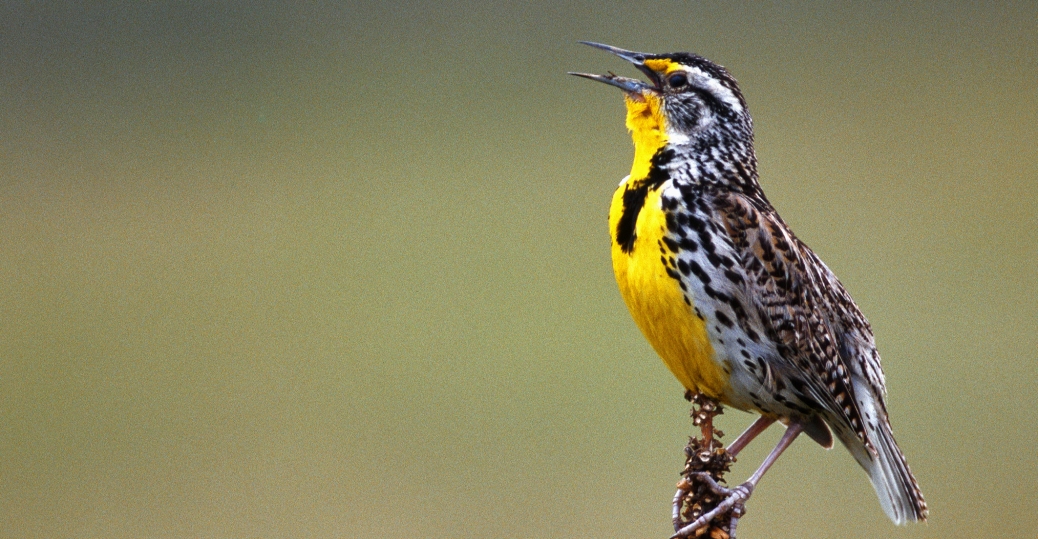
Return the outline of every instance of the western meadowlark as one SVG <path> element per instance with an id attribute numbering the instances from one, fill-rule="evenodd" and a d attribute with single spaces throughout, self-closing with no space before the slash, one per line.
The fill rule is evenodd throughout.
<path id="1" fill-rule="evenodd" d="M 886 514 L 897 524 L 926 519 L 928 506 L 892 434 L 885 403 L 885 381 L 870 325 L 834 274 L 788 227 L 769 202 L 758 183 L 751 117 L 735 79 L 721 66 L 691 53 L 646 54 L 583 41 L 628 61 L 648 77 L 649 82 L 614 75 L 572 74 L 618 87 L 624 92 L 627 125 L 634 141 L 634 160 L 630 175 L 622 180 L 612 199 L 609 217 L 614 273 L 622 295 L 638 327 L 685 388 L 741 410 L 758 412 L 760 416 L 728 449 L 733 455 L 776 420 L 788 427 L 778 445 L 748 481 L 727 493 L 727 507 L 744 502 L 765 472 L 802 431 L 827 449 L 833 445 L 833 432 L 868 474 Z"/>

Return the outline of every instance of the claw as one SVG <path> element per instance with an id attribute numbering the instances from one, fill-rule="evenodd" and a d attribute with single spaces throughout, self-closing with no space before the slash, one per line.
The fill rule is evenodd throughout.
<path id="1" fill-rule="evenodd" d="M 733 513 L 729 525 L 728 539 L 736 539 L 736 529 L 738 521 L 741 516 L 743 512 L 740 507 L 735 507 L 737 508 L 733 508 Z M 736 509 L 740 509 L 738 517 L 736 515 Z"/>
<path id="2" fill-rule="evenodd" d="M 711 478 L 705 479 L 708 486 L 717 493 L 726 496 L 725 500 L 718 504 L 715 508 L 676 532 L 670 539 L 687 538 L 698 529 L 707 525 L 716 517 L 730 511 L 732 512 L 732 522 L 729 536 L 734 538 L 734 529 L 736 521 L 743 514 L 745 501 L 752 495 L 754 486 L 751 482 L 744 483 L 735 488 L 730 490 L 720 486 Z"/>
<path id="3" fill-rule="evenodd" d="M 704 482 L 713 493 L 725 497 L 730 496 L 733 491 L 718 484 L 708 472 L 699 472 L 694 475 Z"/>

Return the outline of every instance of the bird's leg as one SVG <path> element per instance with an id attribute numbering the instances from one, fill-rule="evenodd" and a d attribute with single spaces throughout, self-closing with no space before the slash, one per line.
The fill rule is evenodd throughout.
<path id="1" fill-rule="evenodd" d="M 712 492 L 717 495 L 726 497 L 732 495 L 733 491 L 722 486 L 707 472 L 700 472 L 695 474 L 707 487 Z M 736 539 L 736 528 L 738 521 L 744 514 L 744 508 L 742 504 L 732 506 L 731 513 L 728 525 L 728 539 Z M 711 513 L 715 515 L 720 513 Z"/>
<path id="2" fill-rule="evenodd" d="M 698 529 L 708 524 L 716 517 L 730 511 L 732 512 L 732 523 L 729 534 L 734 539 L 734 524 L 743 513 L 745 503 L 762 477 L 803 430 L 803 426 L 798 423 L 791 423 L 776 446 L 751 477 L 744 483 L 733 489 L 727 489 L 719 485 L 707 473 L 699 476 L 707 484 L 710 489 L 726 498 L 712 510 L 676 532 L 670 539 L 687 538 Z M 757 421 L 748 431 L 752 429 L 761 421 Z M 759 429 L 765 429 L 767 425 Z"/>
<path id="3" fill-rule="evenodd" d="M 776 421 L 774 418 L 760 416 L 735 440 L 726 448 L 727 452 L 734 458 L 747 445 L 760 434 Z"/>

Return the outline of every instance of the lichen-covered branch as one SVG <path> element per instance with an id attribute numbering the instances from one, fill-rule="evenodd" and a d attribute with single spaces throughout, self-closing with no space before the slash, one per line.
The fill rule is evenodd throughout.
<path id="1" fill-rule="evenodd" d="M 724 474 L 728 472 L 734 459 L 726 450 L 720 439 L 724 433 L 714 428 L 713 418 L 723 413 L 723 408 L 715 401 L 704 396 L 687 392 L 685 397 L 693 403 L 691 414 L 694 425 L 700 427 L 700 436 L 691 436 L 685 449 L 686 461 L 673 502 L 673 524 L 676 533 L 715 509 L 725 499 Z M 718 539 L 734 539 L 736 523 L 743 512 L 743 507 L 739 505 L 713 516 L 708 524 L 695 530 L 688 537 Z"/>

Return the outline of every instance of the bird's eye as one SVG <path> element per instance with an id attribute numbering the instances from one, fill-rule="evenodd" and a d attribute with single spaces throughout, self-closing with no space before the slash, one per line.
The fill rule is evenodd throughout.
<path id="1" fill-rule="evenodd" d="M 672 88 L 676 89 L 680 89 L 688 85 L 688 80 L 686 75 L 682 73 L 676 73 L 671 75 L 668 79 L 668 85 Z"/>

